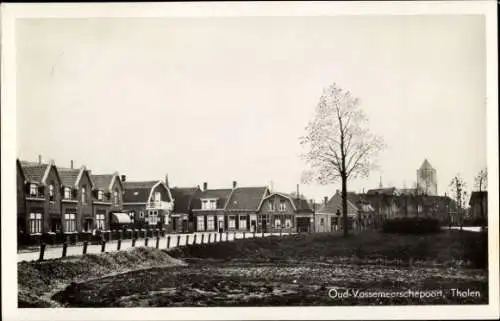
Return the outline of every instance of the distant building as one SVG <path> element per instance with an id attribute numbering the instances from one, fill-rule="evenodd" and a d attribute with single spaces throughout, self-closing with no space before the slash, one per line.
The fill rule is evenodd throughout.
<path id="1" fill-rule="evenodd" d="M 471 219 L 483 219 L 487 222 L 488 216 L 488 198 L 487 191 L 473 191 L 469 200 L 470 212 Z"/>
<path id="2" fill-rule="evenodd" d="M 427 159 L 425 159 L 421 166 L 417 171 L 417 187 L 418 191 L 425 195 L 433 196 L 437 195 L 437 178 L 436 169 L 433 168 Z"/>

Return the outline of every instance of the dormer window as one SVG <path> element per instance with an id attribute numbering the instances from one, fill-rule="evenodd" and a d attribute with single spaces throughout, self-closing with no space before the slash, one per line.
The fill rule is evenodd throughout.
<path id="1" fill-rule="evenodd" d="M 161 200 L 161 193 L 159 192 L 155 192 L 154 195 L 154 201 L 156 202 L 160 202 Z"/>
<path id="2" fill-rule="evenodd" d="M 104 192 L 100 190 L 99 190 L 97 194 L 97 198 L 100 202 L 101 201 L 104 199 Z"/>
<path id="3" fill-rule="evenodd" d="M 64 190 L 64 198 L 67 199 L 71 199 L 71 189 L 69 187 L 65 187 Z"/>
<path id="4" fill-rule="evenodd" d="M 216 208 L 216 199 L 203 199 L 202 202 L 202 209 L 205 210 L 215 210 Z"/>
<path id="5" fill-rule="evenodd" d="M 30 196 L 35 197 L 37 196 L 38 192 L 38 185 L 34 183 L 31 183 L 30 186 Z"/>

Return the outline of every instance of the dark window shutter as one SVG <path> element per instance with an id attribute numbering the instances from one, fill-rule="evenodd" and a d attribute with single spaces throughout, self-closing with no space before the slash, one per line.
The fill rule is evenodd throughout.
<path id="1" fill-rule="evenodd" d="M 40 195 L 44 195 L 45 191 L 45 187 L 43 186 L 39 186 L 38 192 L 39 190 Z"/>
<path id="2" fill-rule="evenodd" d="M 26 183 L 25 188 L 26 195 L 27 193 L 29 196 L 30 190 L 30 183 L 28 183 L 30 182 Z"/>
<path id="3" fill-rule="evenodd" d="M 72 198 L 77 198 L 77 190 L 75 189 L 71 189 L 71 192 Z"/>

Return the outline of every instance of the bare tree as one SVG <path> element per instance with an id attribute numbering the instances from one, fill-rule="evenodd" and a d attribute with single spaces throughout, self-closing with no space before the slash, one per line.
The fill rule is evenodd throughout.
<path id="1" fill-rule="evenodd" d="M 449 185 L 451 191 L 451 195 L 455 197 L 457 209 L 457 215 L 460 221 L 460 230 L 463 226 L 463 206 L 465 205 L 467 192 L 466 191 L 467 186 L 466 183 L 460 174 L 456 174 L 452 179 Z"/>
<path id="2" fill-rule="evenodd" d="M 485 222 L 484 218 L 485 219 L 483 202 L 482 195 L 481 195 L 483 191 L 487 190 L 488 181 L 488 177 L 487 168 L 484 168 L 479 172 L 475 178 L 475 186 L 478 191 L 479 191 L 480 197 L 480 212 L 482 220 L 482 226 L 484 229 Z"/>
<path id="3" fill-rule="evenodd" d="M 321 184 L 329 184 L 341 180 L 342 186 L 342 202 L 344 235 L 347 236 L 348 232 L 347 191 L 347 183 L 349 179 L 368 176 L 370 170 L 375 167 L 374 158 L 385 145 L 382 138 L 372 134 L 366 127 L 368 120 L 360 106 L 359 99 L 353 97 L 349 91 L 344 91 L 334 83 L 325 89 L 315 110 L 314 116 L 306 127 L 306 135 L 300 139 L 301 145 L 309 150 L 303 155 L 310 168 L 304 172 L 303 181 L 307 182 L 314 180 Z"/>

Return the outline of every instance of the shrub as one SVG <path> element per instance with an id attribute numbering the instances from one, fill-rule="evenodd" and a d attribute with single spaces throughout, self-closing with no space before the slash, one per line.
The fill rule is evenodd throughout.
<path id="1" fill-rule="evenodd" d="M 383 224 L 383 232 L 386 233 L 416 234 L 421 234 L 436 233 L 441 231 L 441 226 L 439 220 L 434 218 L 416 217 L 409 217 L 407 218 L 398 218 L 390 219 L 386 220 Z"/>
<path id="2" fill-rule="evenodd" d="M 470 262 L 474 267 L 484 269 L 488 268 L 488 233 L 485 231 L 479 232 L 471 232 L 461 231 L 462 239 L 461 237 L 463 251 L 463 255 L 465 260 Z"/>

